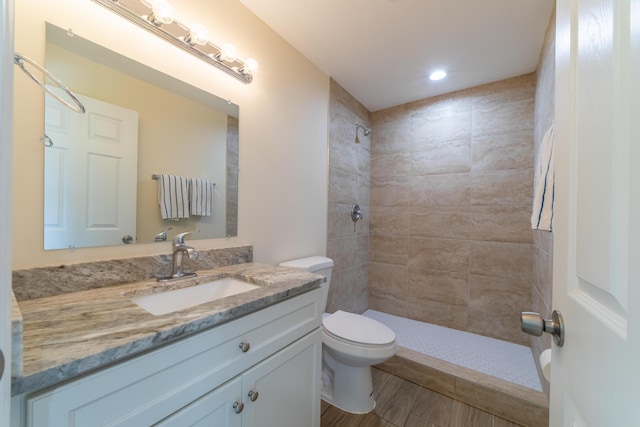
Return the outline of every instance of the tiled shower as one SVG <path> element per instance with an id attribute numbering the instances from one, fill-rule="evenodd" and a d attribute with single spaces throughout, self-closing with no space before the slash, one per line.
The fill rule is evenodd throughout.
<path id="1" fill-rule="evenodd" d="M 531 339 L 520 330 L 519 312 L 537 310 L 546 315 L 551 301 L 551 233 L 531 230 L 530 221 L 536 148 L 553 120 L 553 58 L 554 20 L 552 16 L 536 72 L 371 113 L 334 81 L 331 81 L 328 254 L 336 262 L 327 311 L 341 309 L 359 313 L 368 308 L 386 313 L 492 337 L 532 347 L 534 358 L 550 345 L 546 339 Z M 364 219 L 354 225 L 348 215 L 352 202 L 363 207 Z M 356 138 L 355 123 L 373 128 L 372 136 Z"/>

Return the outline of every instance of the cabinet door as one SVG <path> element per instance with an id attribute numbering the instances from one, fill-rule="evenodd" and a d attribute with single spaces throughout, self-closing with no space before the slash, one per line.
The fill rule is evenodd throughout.
<path id="1" fill-rule="evenodd" d="M 223 427 L 240 427 L 242 423 L 241 413 L 244 405 L 241 398 L 242 384 L 241 378 L 237 377 L 203 396 L 184 408 L 155 425 L 165 427 L 183 427 L 187 426 L 200 427 L 210 426 Z"/>
<path id="2" fill-rule="evenodd" d="M 320 427 L 320 371 L 321 349 L 321 331 L 317 329 L 249 370 L 243 376 L 243 398 L 245 405 L 243 416 L 243 427 L 275 426 L 282 427 Z"/>

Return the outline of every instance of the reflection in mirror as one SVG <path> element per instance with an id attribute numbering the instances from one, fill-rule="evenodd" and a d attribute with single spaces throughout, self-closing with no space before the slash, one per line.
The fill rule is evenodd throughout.
<path id="1" fill-rule="evenodd" d="M 55 101 L 45 100 L 45 132 L 52 142 L 52 147 L 45 146 L 45 249 L 53 249 L 165 241 L 182 232 L 198 230 L 191 238 L 211 238 L 237 235 L 238 151 L 239 110 L 238 106 L 106 49 L 72 33 L 47 23 L 46 67 L 82 98 L 82 102 L 89 106 L 87 114 L 81 115 L 59 108 Z M 175 199 L 181 192 L 161 193 L 158 178 L 161 174 L 182 177 L 188 184 L 197 179 L 216 184 L 206 196 L 212 212 L 189 210 L 191 193 L 184 187 L 187 215 L 168 215 L 173 219 L 162 219 L 159 201 Z"/>

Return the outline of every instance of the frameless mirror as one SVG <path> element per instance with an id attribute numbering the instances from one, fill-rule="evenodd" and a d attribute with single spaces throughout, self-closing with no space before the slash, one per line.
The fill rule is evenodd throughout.
<path id="1" fill-rule="evenodd" d="M 179 232 L 198 230 L 191 238 L 211 238 L 237 235 L 239 116 L 238 106 L 98 45 L 71 32 L 47 23 L 46 68 L 61 80 L 84 102 L 88 112 L 82 115 L 68 110 L 52 99 L 45 99 L 45 192 L 44 233 L 45 249 L 54 249 L 168 241 Z M 207 195 L 212 211 L 177 219 L 162 219 L 158 178 L 162 174 L 202 180 L 215 184 Z"/>

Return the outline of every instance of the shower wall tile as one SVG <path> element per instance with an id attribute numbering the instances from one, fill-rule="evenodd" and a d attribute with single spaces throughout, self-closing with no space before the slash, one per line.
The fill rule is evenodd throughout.
<path id="1" fill-rule="evenodd" d="M 524 282 L 531 283 L 533 276 L 532 266 L 533 260 L 532 246 L 530 244 L 493 242 L 482 242 L 472 241 L 470 245 L 470 255 L 469 272 L 473 274 L 493 276 L 516 279 Z"/>
<path id="2" fill-rule="evenodd" d="M 377 178 L 372 180 L 371 191 L 371 205 L 378 207 L 407 207 L 409 203 L 410 191 L 408 187 L 408 177 L 395 177 L 393 178 Z"/>
<path id="3" fill-rule="evenodd" d="M 415 270 L 424 269 L 463 273 L 468 272 L 469 267 L 470 247 L 470 242 L 465 240 L 449 239 L 423 238 L 411 237 L 409 240 L 409 257 L 408 264 L 410 268 Z"/>
<path id="4" fill-rule="evenodd" d="M 371 227 L 370 231 L 371 235 L 382 236 L 408 236 L 409 230 L 409 219 L 410 215 L 406 208 L 396 208 L 392 207 L 388 208 L 382 207 L 379 208 L 375 207 L 371 209 Z"/>
<path id="5" fill-rule="evenodd" d="M 477 206 L 531 206 L 533 198 L 533 168 L 526 169 L 502 171 L 480 172 L 472 174 L 471 195 L 471 204 Z"/>
<path id="6" fill-rule="evenodd" d="M 472 170 L 477 171 L 521 169 L 533 168 L 534 153 L 533 146 L 534 130 L 527 130 L 518 132 L 499 134 L 490 136 L 473 138 L 471 144 Z"/>
<path id="7" fill-rule="evenodd" d="M 531 206 L 472 206 L 471 211 L 470 237 L 472 240 L 485 241 L 511 242 L 524 243 L 532 243 L 533 239 L 533 233 L 530 228 Z"/>
<path id="8" fill-rule="evenodd" d="M 370 261 L 401 265 L 407 265 L 409 258 L 409 240 L 407 237 L 381 236 L 370 235 Z"/>
<path id="9" fill-rule="evenodd" d="M 398 152 L 396 153 L 373 154 L 371 157 L 371 175 L 374 179 L 390 177 L 406 177 L 410 175 L 411 167 L 411 154 L 408 152 Z"/>
<path id="10" fill-rule="evenodd" d="M 408 318 L 460 330 L 468 330 L 469 324 L 469 311 L 462 309 L 457 305 L 453 305 L 425 299 L 420 299 L 413 297 L 405 302 Z"/>
<path id="11" fill-rule="evenodd" d="M 416 298 L 423 300 L 429 300 L 457 306 L 461 306 L 465 307 L 469 305 L 469 276 L 467 272 L 460 273 L 435 270 L 431 270 L 409 267 L 409 280 L 408 293 Z"/>
<path id="12" fill-rule="evenodd" d="M 534 246 L 533 251 L 533 288 L 539 293 L 543 300 L 547 305 L 551 306 L 552 294 L 553 270 L 552 272 L 553 257 L 542 249 L 540 247 Z"/>
<path id="13" fill-rule="evenodd" d="M 468 172 L 471 170 L 471 139 L 463 139 L 443 142 L 439 141 L 430 141 L 422 144 L 418 147 L 414 144 L 412 151 L 410 169 L 412 175 L 446 174 Z"/>
<path id="14" fill-rule="evenodd" d="M 471 178 L 470 174 L 464 173 L 459 174 L 441 175 L 413 176 L 408 180 L 409 188 L 409 198 L 412 207 L 460 206 L 466 206 L 470 205 L 471 197 Z"/>
<path id="15" fill-rule="evenodd" d="M 370 162 L 371 138 L 360 135 L 359 139 L 360 143 L 356 144 L 356 133 L 355 124 L 358 123 L 366 127 L 371 127 L 370 113 L 354 98 L 334 81 L 330 81 L 329 122 L 329 189 L 327 255 L 334 260 L 332 284 L 329 294 L 327 310 L 332 311 L 340 309 L 358 312 L 364 311 L 368 305 L 368 279 L 370 211 Z M 355 226 L 350 217 L 352 203 L 359 203 L 364 217 Z"/>
<path id="16" fill-rule="evenodd" d="M 344 204 L 351 203 L 357 199 L 358 193 L 357 176 L 353 174 L 337 169 L 331 168 L 329 180 L 329 190 L 328 197 L 329 203 L 340 203 Z"/>
<path id="17" fill-rule="evenodd" d="M 524 342 L 519 329 L 506 320 L 531 302 L 534 254 L 532 248 L 535 235 L 529 227 L 533 178 L 535 73 L 453 93 L 415 102 L 371 114 L 373 133 L 371 149 L 371 198 L 369 308 L 495 337 L 502 321 L 509 325 L 503 335 L 518 343 Z M 391 281 L 393 286 L 385 287 L 383 281 Z M 399 278 L 390 277 L 401 270 Z"/>
<path id="18" fill-rule="evenodd" d="M 418 207 L 412 208 L 408 216 L 409 235 L 416 237 L 427 237 L 457 239 L 469 239 L 470 237 L 472 212 L 469 206 L 448 206 L 444 207 Z"/>
<path id="19" fill-rule="evenodd" d="M 529 345 L 529 337 L 521 330 L 520 325 L 519 313 L 514 312 L 506 314 L 496 314 L 484 312 L 478 312 L 474 310 L 469 310 L 468 322 L 469 326 L 468 331 L 474 333 L 507 341 L 522 345 Z"/>
<path id="20" fill-rule="evenodd" d="M 469 277 L 469 308 L 477 312 L 481 312 L 501 314 L 512 314 L 515 312 L 528 311 L 532 297 L 530 283 L 527 281 L 520 281 L 509 278 L 486 276 L 471 274 Z"/>

